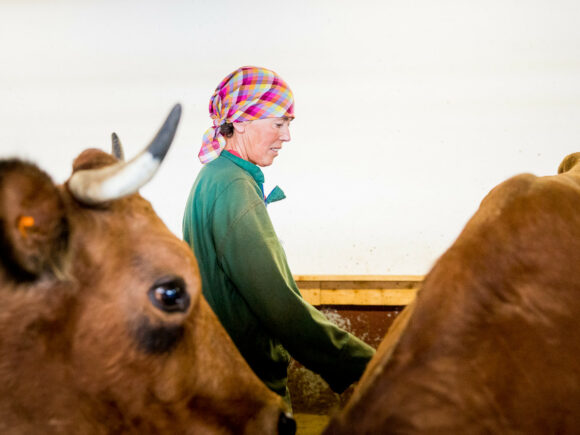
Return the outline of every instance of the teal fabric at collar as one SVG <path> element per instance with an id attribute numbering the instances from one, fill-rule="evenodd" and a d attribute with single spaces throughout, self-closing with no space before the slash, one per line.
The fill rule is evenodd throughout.
<path id="1" fill-rule="evenodd" d="M 259 167 L 255 165 L 250 162 L 236 156 L 224 149 L 220 155 L 230 160 L 234 163 L 239 166 L 250 174 L 260 186 L 263 184 L 265 180 L 263 173 Z"/>
<path id="2" fill-rule="evenodd" d="M 265 199 L 266 206 L 267 205 L 273 202 L 279 201 L 286 198 L 286 197 L 283 191 L 279 186 L 275 186 L 268 196 Z"/>
<path id="3" fill-rule="evenodd" d="M 268 196 L 264 195 L 263 184 L 265 180 L 264 174 L 259 167 L 250 162 L 236 156 L 226 150 L 223 150 L 220 155 L 236 164 L 250 174 L 254 179 L 260 188 L 266 205 L 287 198 L 286 197 L 283 191 L 279 186 L 275 186 Z"/>

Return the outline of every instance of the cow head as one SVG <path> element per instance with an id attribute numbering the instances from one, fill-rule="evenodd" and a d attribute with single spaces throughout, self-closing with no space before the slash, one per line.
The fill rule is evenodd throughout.
<path id="1" fill-rule="evenodd" d="M 73 163 L 73 175 L 63 186 L 55 186 L 48 175 L 32 164 L 10 159 L 0 163 L 0 433 L 293 433 L 295 427 L 281 398 L 266 388 L 243 360 L 201 294 L 200 276 L 192 250 L 168 230 L 147 202 L 135 191 L 152 177 L 170 145 L 180 117 L 180 106 L 175 107 L 149 148 L 125 164 L 120 146 L 114 137 L 114 156 L 94 149 L 83 152 Z"/>

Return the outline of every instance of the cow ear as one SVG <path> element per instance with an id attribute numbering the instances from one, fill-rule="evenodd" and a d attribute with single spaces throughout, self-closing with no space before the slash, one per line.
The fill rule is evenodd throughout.
<path id="1" fill-rule="evenodd" d="M 560 164 L 558 170 L 558 174 L 564 173 L 570 171 L 574 168 L 579 165 L 580 161 L 580 152 L 578 152 L 567 155 Z"/>
<path id="2" fill-rule="evenodd" d="M 41 274 L 50 273 L 57 276 L 61 275 L 62 267 L 68 244 L 68 224 L 62 199 L 57 188 L 49 176 L 35 165 L 17 160 L 0 160 L 0 258 L 2 266 L 11 277 L 19 281 L 37 279 Z"/>

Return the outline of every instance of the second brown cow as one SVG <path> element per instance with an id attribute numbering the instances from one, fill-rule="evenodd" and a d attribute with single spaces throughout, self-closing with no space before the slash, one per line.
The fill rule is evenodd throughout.
<path id="1" fill-rule="evenodd" d="M 348 405 L 331 423 L 325 434 L 578 434 L 580 423 L 580 152 L 569 156 L 561 163 L 558 176 L 538 177 L 526 174 L 513 177 L 492 190 L 456 241 L 438 261 L 427 276 L 414 304 L 404 310 L 389 332 Z"/>

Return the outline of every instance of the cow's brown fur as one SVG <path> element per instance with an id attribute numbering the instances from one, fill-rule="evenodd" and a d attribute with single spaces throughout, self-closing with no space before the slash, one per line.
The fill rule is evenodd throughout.
<path id="1" fill-rule="evenodd" d="M 281 398 L 266 388 L 244 362 L 201 294 L 201 284 L 196 261 L 189 247 L 173 235 L 155 214 L 150 204 L 137 194 L 96 207 L 82 206 L 71 197 L 66 186 L 55 187 L 47 176 L 32 165 L 14 161 L 0 168 L 0 205 L 2 262 L 0 266 L 0 434 L 56 433 L 60 434 L 177 433 L 213 434 L 238 433 L 276 433 L 280 414 L 287 409 Z M 191 302 L 186 312 L 167 313 L 155 307 L 146 294 L 157 279 L 177 276 L 185 283 Z M 84 153 L 75 163 L 76 169 L 109 164 L 115 160 L 101 151 L 92 150 Z M 22 215 L 34 217 L 35 225 L 22 232 L 17 223 Z"/>
<path id="2" fill-rule="evenodd" d="M 433 434 L 537 434 L 577 433 L 580 424 L 580 257 L 580 153 L 567 157 L 560 167 L 560 175 L 540 178 L 527 174 L 514 177 L 492 190 L 450 249 L 439 259 L 427 277 L 418 296 L 414 311 L 393 352 L 385 352 L 383 359 L 372 363 L 373 373 L 360 387 L 361 391 L 330 424 L 325 434 L 374 434 L 378 433 Z"/>

